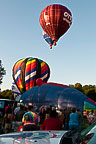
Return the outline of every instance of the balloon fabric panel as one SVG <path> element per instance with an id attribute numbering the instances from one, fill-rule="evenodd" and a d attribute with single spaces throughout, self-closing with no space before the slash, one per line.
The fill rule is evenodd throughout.
<path id="1" fill-rule="evenodd" d="M 43 61 L 41 64 L 41 77 L 40 77 L 45 83 L 47 81 L 48 75 L 48 68 L 47 63 L 46 65 Z"/>
<path id="2" fill-rule="evenodd" d="M 26 90 L 27 90 L 33 87 L 35 82 L 36 76 L 36 59 L 30 59 L 28 62 L 27 60 L 25 72 L 25 76 Z"/>
<path id="3" fill-rule="evenodd" d="M 43 61 L 39 59 L 40 64 L 41 68 L 40 78 L 44 81 L 42 82 L 47 82 L 48 79 L 50 75 L 50 70 L 48 65 L 46 65 L 48 64 Z"/>
<path id="4" fill-rule="evenodd" d="M 15 65 L 13 69 L 13 77 L 15 80 L 15 82 L 20 91 L 22 92 L 23 87 L 21 81 L 21 67 L 24 60 L 23 58 L 22 60 L 18 61 Z"/>

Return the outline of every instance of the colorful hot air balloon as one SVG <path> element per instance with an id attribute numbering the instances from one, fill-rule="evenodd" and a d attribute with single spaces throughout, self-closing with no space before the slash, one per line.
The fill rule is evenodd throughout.
<path id="1" fill-rule="evenodd" d="M 18 88 L 14 82 L 12 83 L 12 87 L 11 87 L 14 98 L 15 99 L 16 99 L 20 98 L 21 94 Z"/>
<path id="2" fill-rule="evenodd" d="M 50 45 L 50 49 L 52 49 L 53 42 L 51 38 L 45 33 L 43 31 L 42 35 L 45 41 Z"/>
<path id="3" fill-rule="evenodd" d="M 20 90 L 21 94 L 28 90 L 29 89 L 35 86 L 36 86 L 36 81 L 39 77 L 45 84 L 49 78 L 50 74 L 50 69 L 47 63 L 40 59 L 30 57 L 28 58 L 22 59 L 16 62 L 13 68 L 13 78 L 15 83 L 19 90 Z"/>
<path id="4" fill-rule="evenodd" d="M 66 32 L 70 27 L 72 23 L 72 15 L 70 11 L 67 7 L 57 4 L 52 4 L 54 5 L 50 5 L 46 7 L 46 8 L 42 10 L 39 21 L 40 21 L 40 24 L 43 29 L 49 36 L 54 42 L 55 44 L 61 36 L 66 33 Z"/>

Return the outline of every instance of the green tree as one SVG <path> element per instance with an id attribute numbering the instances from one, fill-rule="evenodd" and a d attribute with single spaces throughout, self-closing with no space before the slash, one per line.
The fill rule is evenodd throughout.
<path id="1" fill-rule="evenodd" d="M 75 86 L 76 89 L 82 92 L 82 85 L 80 83 L 76 83 Z"/>
<path id="2" fill-rule="evenodd" d="M 96 102 L 96 93 L 95 89 L 90 89 L 87 95 L 87 96 Z"/>
<path id="3" fill-rule="evenodd" d="M 83 93 L 87 95 L 90 89 L 90 85 L 85 85 L 82 87 Z"/>
<path id="4" fill-rule="evenodd" d="M 0 85 L 2 82 L 3 77 L 6 73 L 6 72 L 3 66 L 2 65 L 2 61 L 0 59 Z"/>
<path id="5" fill-rule="evenodd" d="M 6 89 L 8 90 L 5 90 L 1 92 L 0 93 L 0 98 L 7 99 L 12 99 L 13 100 L 14 99 L 13 95 L 12 90 Z"/>

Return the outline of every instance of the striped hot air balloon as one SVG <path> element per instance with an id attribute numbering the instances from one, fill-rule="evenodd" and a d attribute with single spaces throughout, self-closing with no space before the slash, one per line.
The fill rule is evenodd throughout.
<path id="1" fill-rule="evenodd" d="M 50 69 L 47 63 L 40 59 L 31 57 L 27 57 L 29 58 L 25 58 L 20 60 L 16 62 L 13 68 L 13 77 L 14 81 L 21 93 L 21 94 L 28 90 L 29 89 L 35 86 L 36 86 L 36 81 L 39 77 L 45 84 L 49 78 L 50 74 Z"/>

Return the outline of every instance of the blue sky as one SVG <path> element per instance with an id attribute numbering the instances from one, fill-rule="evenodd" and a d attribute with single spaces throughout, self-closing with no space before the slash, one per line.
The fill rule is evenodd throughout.
<path id="1" fill-rule="evenodd" d="M 11 89 L 11 84 L 13 80 L 12 77 L 12 69 L 16 61 L 22 58 L 25 58 L 30 56 L 40 58 L 49 64 L 51 70 L 51 74 L 48 82 L 55 82 L 67 85 L 74 84 L 78 82 L 83 85 L 88 84 L 96 85 L 96 77 L 95 79 L 96 73 L 96 32 L 96 0 L 58 0 L 0 0 L 0 58 L 2 61 L 3 65 L 6 70 L 6 74 L 3 79 L 3 82 L 1 86 L 1 90 Z M 61 4 L 69 8 L 72 13 L 72 24 L 70 28 L 65 35 L 60 38 L 57 44 L 57 46 L 50 50 L 49 46 L 42 37 L 42 29 L 39 22 L 40 13 L 45 7 L 54 3 Z"/>

